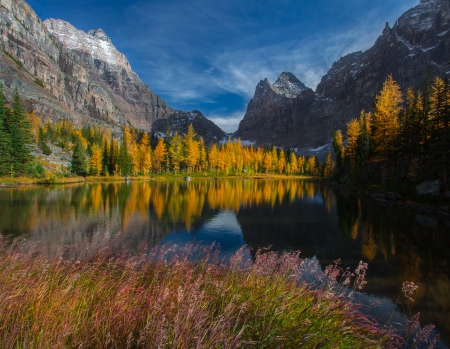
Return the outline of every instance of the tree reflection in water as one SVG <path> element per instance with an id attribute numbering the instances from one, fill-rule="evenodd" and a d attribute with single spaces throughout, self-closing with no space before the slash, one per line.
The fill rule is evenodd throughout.
<path id="1" fill-rule="evenodd" d="M 331 189 L 300 180 L 254 180 L 232 180 L 155 181 L 119 183 L 97 183 L 68 186 L 0 189 L 0 232 L 11 237 L 23 236 L 36 243 L 49 255 L 54 255 L 66 245 L 77 245 L 85 248 L 86 253 L 107 242 L 120 250 L 134 250 L 141 245 L 151 247 L 163 242 L 183 242 L 195 239 L 207 242 L 217 241 L 232 252 L 246 244 L 255 251 L 259 247 L 271 246 L 274 251 L 301 250 L 303 257 L 316 257 L 324 267 L 340 257 L 346 266 L 353 267 L 363 260 L 369 263 L 367 294 L 386 297 L 395 302 L 404 280 L 412 281 L 420 286 L 415 295 L 415 301 L 407 304 L 414 313 L 420 311 L 423 323 L 435 323 L 446 343 L 450 333 L 450 279 L 450 223 L 435 217 L 420 215 L 405 211 L 395 206 L 383 206 L 367 197 L 335 192 Z M 216 224 L 228 219 L 230 224 Z"/>

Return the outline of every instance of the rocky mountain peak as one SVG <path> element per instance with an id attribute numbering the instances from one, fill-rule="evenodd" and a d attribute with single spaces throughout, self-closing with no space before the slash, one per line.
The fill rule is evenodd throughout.
<path id="1" fill-rule="evenodd" d="M 265 80 L 259 80 L 261 81 L 257 84 L 254 95 L 253 100 L 256 100 L 262 98 L 267 95 L 268 92 L 270 91 L 274 91 L 274 87 L 271 84 L 267 78 L 263 79 Z"/>
<path id="2" fill-rule="evenodd" d="M 390 36 L 391 34 L 391 29 L 388 22 L 387 21 L 384 30 L 383 28 L 382 35 L 386 36 Z"/>
<path id="3" fill-rule="evenodd" d="M 288 81 L 295 84 L 301 84 L 300 80 L 293 74 L 289 72 L 282 72 L 277 80 L 274 85 L 275 85 L 282 81 Z"/>
<path id="4" fill-rule="evenodd" d="M 111 43 L 111 40 L 107 35 L 105 31 L 99 28 L 100 29 L 92 29 L 87 32 L 87 34 L 93 37 L 106 42 Z"/>
<path id="5" fill-rule="evenodd" d="M 276 81 L 273 85 L 276 89 L 279 94 L 283 94 L 289 98 L 294 98 L 298 96 L 301 92 L 308 89 L 295 75 L 289 72 L 283 72 Z"/>
<path id="6" fill-rule="evenodd" d="M 76 53 L 90 57 L 94 60 L 99 60 L 109 65 L 111 68 L 119 70 L 119 68 L 124 69 L 128 72 L 131 72 L 131 67 L 125 55 L 118 51 L 112 43 L 110 39 L 102 29 L 91 30 L 87 33 L 74 27 L 74 26 L 67 22 L 59 19 L 46 19 L 44 24 L 50 33 L 65 46 L 65 48 Z"/>

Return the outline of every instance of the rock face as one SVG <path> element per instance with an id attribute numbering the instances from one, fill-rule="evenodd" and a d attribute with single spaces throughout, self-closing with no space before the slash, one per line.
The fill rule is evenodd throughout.
<path id="1" fill-rule="evenodd" d="M 332 100 L 326 98 L 316 93 L 302 83 L 292 73 L 282 73 L 273 86 L 266 78 L 258 84 L 253 98 L 248 105 L 246 113 L 240 124 L 236 135 L 243 140 L 255 141 L 259 145 L 267 143 L 293 148 L 305 145 L 317 147 L 329 141 L 331 135 L 324 126 L 335 117 L 335 106 Z"/>
<path id="2" fill-rule="evenodd" d="M 64 50 L 70 53 L 75 60 L 88 69 L 91 76 L 95 77 L 98 84 L 106 94 L 106 96 L 101 93 L 93 96 L 87 101 L 89 116 L 93 118 L 108 118 L 112 108 L 123 114 L 128 122 L 133 126 L 142 130 L 150 131 L 151 125 L 155 120 L 168 117 L 173 111 L 166 103 L 153 93 L 151 89 L 141 81 L 136 73 L 132 71 L 129 63 L 126 57 L 116 49 L 109 38 L 103 30 L 91 30 L 87 33 L 77 29 L 70 24 L 61 20 L 47 19 L 44 24 L 53 37 L 60 42 Z"/>
<path id="3" fill-rule="evenodd" d="M 0 17 L 0 82 L 5 88 L 6 95 L 10 97 L 16 87 L 21 96 L 28 104 L 28 109 L 33 109 L 41 118 L 50 120 L 67 119 L 79 125 L 104 123 L 118 127 L 128 124 L 140 130 L 151 131 L 153 122 L 166 118 L 173 114 L 178 115 L 183 113 L 173 110 L 145 84 L 139 78 L 132 70 L 126 57 L 116 49 L 104 31 L 100 29 L 90 31 L 86 33 L 61 20 L 49 19 L 43 23 L 30 6 L 24 0 L 1 0 Z M 213 129 L 219 128 L 211 122 Z M 207 132 L 213 132 L 208 128 Z"/>
<path id="4" fill-rule="evenodd" d="M 178 132 L 179 134 L 183 134 L 187 133 L 188 126 L 192 124 L 196 133 L 203 137 L 205 144 L 216 143 L 225 138 L 226 138 L 227 134 L 211 121 L 204 117 L 201 112 L 195 111 L 187 113 L 188 112 L 175 111 L 169 118 L 169 125 L 171 133 Z M 167 132 L 167 119 L 159 119 L 152 124 L 152 132 L 154 133 L 158 132 L 163 133 Z"/>
<path id="5" fill-rule="evenodd" d="M 239 127 L 236 135 L 246 140 L 255 141 L 259 144 L 269 143 L 287 147 L 297 147 L 303 150 L 320 147 L 329 143 L 333 128 L 345 129 L 345 125 L 350 119 L 358 117 L 362 109 L 368 111 L 372 109 L 374 97 L 380 90 L 388 74 L 392 74 L 394 78 L 402 87 L 404 91 L 409 87 L 421 88 L 428 71 L 431 77 L 438 76 L 445 77 L 450 75 L 450 0 L 421 0 L 420 4 L 406 12 L 398 19 L 391 29 L 388 23 L 372 48 L 364 52 L 352 53 L 335 62 L 316 88 L 315 94 L 305 89 L 292 99 L 294 94 L 275 97 L 270 88 L 268 81 L 260 82 L 256 89 L 255 96 L 249 103 L 246 114 Z M 261 93 L 267 89 L 267 96 L 261 101 Z"/>

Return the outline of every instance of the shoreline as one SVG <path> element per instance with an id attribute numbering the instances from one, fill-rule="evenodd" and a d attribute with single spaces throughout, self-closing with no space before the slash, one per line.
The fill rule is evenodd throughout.
<path id="1" fill-rule="evenodd" d="M 413 211 L 418 212 L 435 215 L 448 219 L 450 219 L 450 206 L 445 204 L 441 206 L 433 206 L 424 202 L 417 201 L 407 195 L 387 189 L 370 190 L 367 188 L 363 188 L 355 186 L 343 185 L 336 182 L 330 182 L 320 181 L 314 183 L 330 188 L 359 195 L 367 195 L 372 199 L 383 205 L 396 205 L 402 208 Z"/>
<path id="2" fill-rule="evenodd" d="M 87 176 L 85 177 L 65 177 L 57 178 L 53 177 L 41 178 L 27 178 L 23 177 L 13 178 L 0 178 L 0 188 L 16 188 L 25 186 L 40 185 L 61 185 L 85 183 L 108 182 L 125 182 L 126 180 L 124 176 Z M 251 175 L 216 176 L 208 175 L 200 175 L 195 174 L 191 175 L 190 174 L 191 180 L 240 179 L 303 179 L 307 180 L 314 179 L 314 176 L 298 175 L 261 174 Z M 137 182 L 140 181 L 162 181 L 183 180 L 188 174 L 184 173 L 179 175 L 166 175 L 138 176 L 130 176 L 129 181 Z"/>

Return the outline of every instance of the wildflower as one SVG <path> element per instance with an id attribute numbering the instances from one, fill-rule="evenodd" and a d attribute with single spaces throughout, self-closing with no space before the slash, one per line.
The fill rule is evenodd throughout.
<path id="1" fill-rule="evenodd" d="M 367 263 L 363 263 L 361 260 L 356 270 L 355 271 L 356 278 L 355 283 L 355 287 L 360 290 L 368 283 L 365 281 L 365 277 L 368 269 L 368 265 Z"/>
<path id="2" fill-rule="evenodd" d="M 418 287 L 418 286 L 414 284 L 414 282 L 405 281 L 404 283 L 403 281 L 402 291 L 406 298 L 411 299 L 409 300 L 414 301 L 411 297 L 414 292 Z"/>

